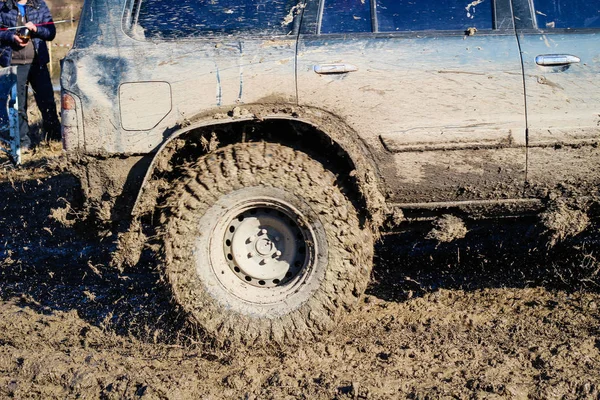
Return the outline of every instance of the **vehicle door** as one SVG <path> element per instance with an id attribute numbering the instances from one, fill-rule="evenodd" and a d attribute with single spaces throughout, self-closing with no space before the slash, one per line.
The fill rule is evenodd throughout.
<path id="1" fill-rule="evenodd" d="M 588 183 L 599 181 L 600 153 L 598 146 L 600 139 L 600 0 L 535 0 L 527 1 L 515 0 L 515 9 L 518 14 L 517 26 L 520 45 L 522 50 L 527 101 L 528 136 L 529 145 L 528 180 L 534 189 L 544 189 L 562 183 L 584 181 Z"/>
<path id="2" fill-rule="evenodd" d="M 342 119 L 369 147 L 385 180 L 391 202 L 409 202 L 464 200 L 520 196 L 525 180 L 526 146 L 522 68 L 509 0 L 436 0 L 424 2 L 401 0 L 309 0 L 304 12 L 298 49 L 298 99 L 300 104 L 323 109 Z"/>

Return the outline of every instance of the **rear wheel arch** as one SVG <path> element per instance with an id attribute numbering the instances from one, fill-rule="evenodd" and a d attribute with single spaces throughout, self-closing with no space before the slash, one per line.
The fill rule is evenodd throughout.
<path id="1" fill-rule="evenodd" d="M 349 196 L 359 210 L 365 212 L 365 219 L 376 230 L 380 227 L 385 217 L 386 209 L 385 199 L 380 186 L 381 179 L 372 155 L 357 133 L 336 117 L 319 110 L 311 110 L 303 116 L 296 112 L 258 117 L 250 112 L 248 117 L 201 120 L 181 128 L 172 134 L 169 138 L 157 151 L 145 175 L 132 210 L 133 217 L 139 217 L 151 212 L 156 205 L 155 201 L 162 189 L 160 176 L 170 172 L 181 160 L 201 157 L 219 147 L 243 141 L 264 141 L 283 144 L 303 151 L 322 162 L 341 179 L 345 179 L 353 192 Z"/>
<path id="2" fill-rule="evenodd" d="M 382 212 L 378 202 L 377 176 L 363 145 L 338 124 L 337 136 L 325 134 L 311 123 L 291 117 L 238 120 L 188 127 L 178 132 L 161 148 L 148 171 L 134 214 L 134 222 L 151 213 L 162 265 L 161 269 L 174 301 L 190 320 L 219 341 L 230 340 L 251 343 L 265 339 L 292 340 L 307 335 L 317 338 L 320 332 L 333 330 L 345 311 L 350 310 L 364 291 L 369 280 L 378 219 Z M 280 247 L 277 238 L 289 245 Z M 262 243 L 261 233 L 269 239 Z M 344 146 L 336 141 L 336 137 L 342 139 Z"/>

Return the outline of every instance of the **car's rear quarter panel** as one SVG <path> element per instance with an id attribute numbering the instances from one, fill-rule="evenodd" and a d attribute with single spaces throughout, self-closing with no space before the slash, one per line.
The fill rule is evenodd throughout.
<path id="1" fill-rule="evenodd" d="M 178 127 L 186 124 L 199 113 L 217 109 L 222 106 L 231 108 L 239 104 L 269 102 L 296 103 L 295 70 L 295 39 L 292 35 L 242 39 L 227 37 L 187 40 L 151 41 L 124 34 L 122 18 L 123 4 L 115 3 L 103 8 L 104 22 L 96 27 L 105 34 L 99 35 L 94 33 L 93 11 L 97 4 L 107 6 L 103 1 L 94 1 L 83 16 L 82 24 L 88 24 L 80 40 L 86 40 L 86 46 L 72 51 L 66 62 L 62 85 L 82 99 L 85 136 L 84 152 L 93 153 L 146 153 L 154 150 Z M 148 96 L 169 94 L 171 107 L 165 112 L 164 98 L 156 102 L 148 101 Z M 143 123 L 145 114 L 160 121 L 151 130 Z M 123 91 L 121 86 L 136 82 L 136 89 Z M 147 97 L 135 99 L 136 90 Z M 169 84 L 168 91 L 156 82 Z M 123 92 L 130 94 L 127 98 L 120 99 Z M 163 118 L 156 117 L 160 112 L 165 113 Z M 150 89 L 141 89 L 145 82 Z M 134 124 L 139 119 L 139 130 Z M 127 120 L 124 128 L 123 117 Z"/>

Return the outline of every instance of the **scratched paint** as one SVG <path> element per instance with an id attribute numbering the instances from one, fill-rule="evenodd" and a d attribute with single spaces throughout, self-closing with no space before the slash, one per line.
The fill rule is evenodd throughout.
<path id="1" fill-rule="evenodd" d="M 465 7 L 465 8 L 467 12 L 467 16 L 468 18 L 472 18 L 475 16 L 473 15 L 476 6 L 481 4 L 486 0 L 474 0 Z"/>

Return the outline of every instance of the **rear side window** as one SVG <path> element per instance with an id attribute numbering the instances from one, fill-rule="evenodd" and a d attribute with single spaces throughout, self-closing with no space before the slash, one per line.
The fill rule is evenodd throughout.
<path id="1" fill-rule="evenodd" d="M 542 29 L 551 29 L 600 28 L 600 0 L 534 0 L 535 17 L 538 27 Z"/>
<path id="2" fill-rule="evenodd" d="M 371 20 L 371 11 L 369 2 L 364 0 L 324 0 L 321 28 L 321 33 L 359 32 L 371 32 L 372 23 Z"/>
<path id="3" fill-rule="evenodd" d="M 299 11 L 296 0 L 181 0 L 177 1 L 169 0 L 139 0 L 133 22 L 133 30 L 137 36 L 142 34 L 144 38 L 154 38 L 175 39 L 214 34 L 242 34 L 275 35 L 286 35 L 292 32 L 295 14 Z"/>
<path id="4" fill-rule="evenodd" d="M 380 32 L 406 31 L 437 30 L 465 30 L 470 27 L 474 27 L 478 29 L 492 29 L 492 0 L 459 1 L 453 0 L 437 0 L 428 2 L 409 0 L 377 0 L 377 19 Z"/>
<path id="5" fill-rule="evenodd" d="M 469 28 L 476 28 L 481 30 L 493 28 L 493 0 L 433 0 L 429 1 L 409 0 L 324 0 L 321 28 L 321 33 L 368 32 L 374 31 L 381 32 L 396 32 L 442 30 L 465 30 Z M 375 19 L 373 16 L 373 10 L 375 10 Z"/>

